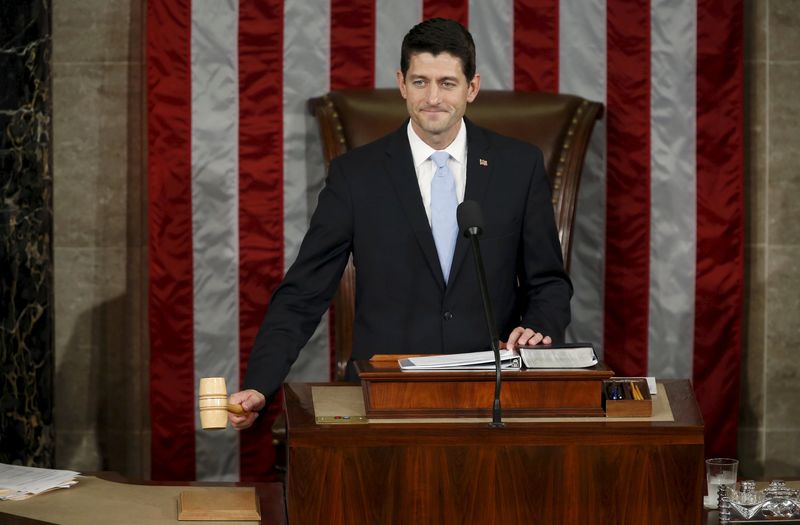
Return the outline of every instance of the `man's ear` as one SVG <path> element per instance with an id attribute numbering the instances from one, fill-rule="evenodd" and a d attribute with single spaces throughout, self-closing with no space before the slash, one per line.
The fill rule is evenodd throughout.
<path id="1" fill-rule="evenodd" d="M 477 96 L 480 89 L 480 83 L 481 79 L 480 74 L 476 72 L 471 81 L 469 81 L 468 85 L 467 102 L 470 103 L 474 101 Z"/>
<path id="2" fill-rule="evenodd" d="M 406 99 L 406 88 L 404 80 L 404 76 L 401 70 L 397 70 L 396 73 L 396 81 L 401 94 L 404 99 Z"/>

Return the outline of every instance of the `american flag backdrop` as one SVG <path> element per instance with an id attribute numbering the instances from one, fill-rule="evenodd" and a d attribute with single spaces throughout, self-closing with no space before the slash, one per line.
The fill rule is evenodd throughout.
<path id="1" fill-rule="evenodd" d="M 427 17 L 442 16 L 460 20 L 474 34 L 483 89 L 543 90 L 577 94 L 606 104 L 606 116 L 595 129 L 581 185 L 571 271 L 575 289 L 570 339 L 594 341 L 602 347 L 605 361 L 620 375 L 653 375 L 666 378 L 691 378 L 706 423 L 706 455 L 736 456 L 743 277 L 743 0 L 148 0 L 147 16 L 150 385 L 153 479 L 263 479 L 274 460 L 267 416 L 251 432 L 202 432 L 196 414 L 196 386 L 201 376 L 226 376 L 229 393 L 237 390 L 270 295 L 295 256 L 325 177 L 316 125 L 306 111 L 305 100 L 337 88 L 393 87 L 401 40 L 410 27 Z M 326 380 L 329 376 L 330 334 L 325 319 L 292 370 L 291 381 Z"/>

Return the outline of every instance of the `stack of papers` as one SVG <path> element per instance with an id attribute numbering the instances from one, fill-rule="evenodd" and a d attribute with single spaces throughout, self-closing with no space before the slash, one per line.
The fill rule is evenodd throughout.
<path id="1" fill-rule="evenodd" d="M 0 463 L 0 500 L 16 500 L 25 499 L 44 492 L 58 488 L 67 488 L 77 483 L 76 477 L 80 473 L 72 471 L 47 469 L 4 464 Z"/>
<path id="2" fill-rule="evenodd" d="M 427 370 L 431 371 L 438 370 L 495 370 L 495 361 L 493 351 L 477 352 L 407 358 L 398 360 L 402 370 L 409 370 L 420 371 Z M 500 350 L 501 366 L 503 370 L 517 370 L 521 368 L 521 361 L 519 356 L 514 350 Z"/>

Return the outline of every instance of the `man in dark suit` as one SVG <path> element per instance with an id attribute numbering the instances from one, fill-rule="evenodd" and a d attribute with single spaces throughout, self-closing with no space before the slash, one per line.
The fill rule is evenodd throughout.
<path id="1" fill-rule="evenodd" d="M 480 88 L 480 75 L 475 72 L 475 49 L 470 33 L 454 20 L 432 19 L 415 26 L 404 38 L 397 81 L 411 119 L 394 133 L 335 159 L 297 258 L 273 296 L 250 357 L 244 391 L 231 395 L 231 403 L 241 403 L 251 414 L 229 417 L 235 428 L 248 428 L 268 396 L 277 390 L 332 299 L 348 257 L 352 254 L 357 275 L 353 359 L 368 359 L 372 354 L 450 353 L 486 350 L 489 340 L 474 262 L 467 254 L 468 241 L 457 232 L 455 206 L 464 200 L 478 201 L 486 218 L 481 244 L 497 325 L 508 346 L 561 340 L 570 317 L 571 284 L 564 271 L 542 154 L 537 147 L 479 128 L 463 117 L 467 104 L 475 100 Z"/>

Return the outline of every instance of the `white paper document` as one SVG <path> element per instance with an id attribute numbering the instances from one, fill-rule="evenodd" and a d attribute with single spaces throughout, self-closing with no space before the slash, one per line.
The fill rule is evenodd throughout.
<path id="1" fill-rule="evenodd" d="M 520 348 L 520 354 L 526 368 L 541 369 L 566 369 L 587 368 L 595 365 L 599 362 L 591 345 L 581 346 L 574 346 L 554 347 L 536 346 L 538 347 Z"/>
<path id="2" fill-rule="evenodd" d="M 77 483 L 76 477 L 80 473 L 72 471 L 47 469 L 4 464 L 0 463 L 0 500 L 12 500 L 23 499 L 57 488 L 66 488 Z"/>
<path id="3" fill-rule="evenodd" d="M 429 370 L 493 370 L 495 366 L 494 351 L 484 351 L 467 353 L 427 356 L 399 359 L 398 361 L 402 370 L 418 371 Z M 520 357 L 515 351 L 505 349 L 500 351 L 501 369 L 521 369 Z"/>

